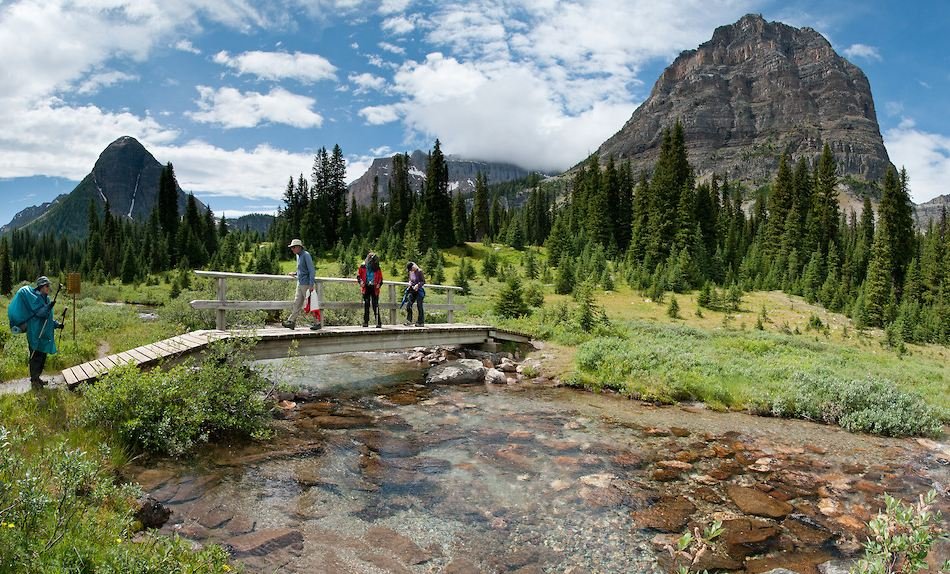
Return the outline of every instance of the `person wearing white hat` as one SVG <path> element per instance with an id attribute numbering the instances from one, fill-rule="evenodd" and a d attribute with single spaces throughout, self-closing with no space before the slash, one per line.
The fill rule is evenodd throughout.
<path id="1" fill-rule="evenodd" d="M 294 329 L 297 317 L 301 314 L 305 301 L 309 295 L 315 288 L 315 269 L 311 255 L 305 250 L 301 239 L 293 239 L 288 246 L 296 256 L 297 262 L 297 270 L 288 274 L 297 277 L 297 287 L 291 313 L 282 324 L 285 328 Z M 310 326 L 313 331 L 321 328 L 320 322 Z"/>

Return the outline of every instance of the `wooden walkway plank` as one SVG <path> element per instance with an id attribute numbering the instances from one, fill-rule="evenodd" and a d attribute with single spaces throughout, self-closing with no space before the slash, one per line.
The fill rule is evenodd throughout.
<path id="1" fill-rule="evenodd" d="M 99 360 L 101 362 L 110 369 L 115 367 L 118 366 L 113 359 L 109 356 L 104 356 L 106 357 L 100 357 Z"/>
<path id="2" fill-rule="evenodd" d="M 146 355 L 142 353 L 136 348 L 128 351 L 129 355 L 133 356 L 137 365 L 140 365 L 144 363 L 149 363 L 153 361 Z"/>
<path id="3" fill-rule="evenodd" d="M 74 368 L 68 368 L 63 371 L 63 374 L 67 388 L 72 388 L 78 383 L 78 379 L 74 371 Z"/>
<path id="4" fill-rule="evenodd" d="M 136 347 L 134 350 L 138 352 L 147 357 L 149 361 L 154 361 L 160 358 L 158 354 L 151 348 L 151 345 L 143 345 L 145 346 Z"/>

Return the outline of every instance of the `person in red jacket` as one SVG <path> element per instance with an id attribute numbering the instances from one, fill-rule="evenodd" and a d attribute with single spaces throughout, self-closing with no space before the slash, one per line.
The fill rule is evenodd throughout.
<path id="1" fill-rule="evenodd" d="M 372 305 L 374 316 L 376 319 L 376 328 L 381 328 L 382 326 L 379 310 L 379 296 L 383 280 L 383 274 L 381 270 L 378 257 L 372 250 L 368 254 L 364 262 L 360 265 L 357 276 L 357 280 L 361 288 L 364 305 L 364 312 L 362 326 L 368 328 L 370 304 Z"/>

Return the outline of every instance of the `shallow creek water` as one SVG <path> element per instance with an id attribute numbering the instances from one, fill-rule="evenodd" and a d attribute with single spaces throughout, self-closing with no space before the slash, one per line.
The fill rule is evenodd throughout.
<path id="1" fill-rule="evenodd" d="M 862 525 L 878 509 L 884 490 L 905 497 L 938 487 L 944 512 L 948 516 L 946 447 L 932 443 L 861 436 L 810 423 L 713 412 L 694 407 L 651 407 L 620 398 L 534 385 L 421 386 L 423 370 L 396 354 L 355 354 L 297 359 L 279 375 L 286 382 L 319 391 L 321 396 L 287 411 L 274 440 L 264 444 L 209 447 L 191 462 L 166 461 L 132 471 L 131 477 L 174 512 L 164 529 L 197 541 L 225 544 L 249 572 L 417 573 L 426 572 L 664 572 L 668 566 L 661 545 L 689 527 L 721 519 L 726 527 L 720 566 L 754 573 L 784 566 L 801 573 L 816 572 L 816 564 L 853 555 L 866 534 Z"/>

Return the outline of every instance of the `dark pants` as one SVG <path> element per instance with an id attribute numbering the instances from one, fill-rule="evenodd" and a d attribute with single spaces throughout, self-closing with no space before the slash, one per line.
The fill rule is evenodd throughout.
<path id="1" fill-rule="evenodd" d="M 413 311 L 412 307 L 414 303 L 417 305 L 418 311 L 418 319 L 416 322 L 417 325 L 424 325 L 424 312 L 423 303 L 424 297 L 420 297 L 417 291 L 410 291 L 407 306 L 407 322 L 413 322 Z"/>
<path id="2" fill-rule="evenodd" d="M 363 295 L 364 309 L 363 322 L 363 326 L 367 326 L 369 322 L 369 318 L 370 306 L 372 306 L 373 312 L 377 325 L 381 325 L 381 319 L 379 313 L 379 299 L 374 290 L 370 288 Z"/>
<path id="3" fill-rule="evenodd" d="M 39 381 L 46 362 L 47 354 L 39 351 L 33 351 L 31 348 L 30 352 L 29 367 L 31 383 Z"/>

